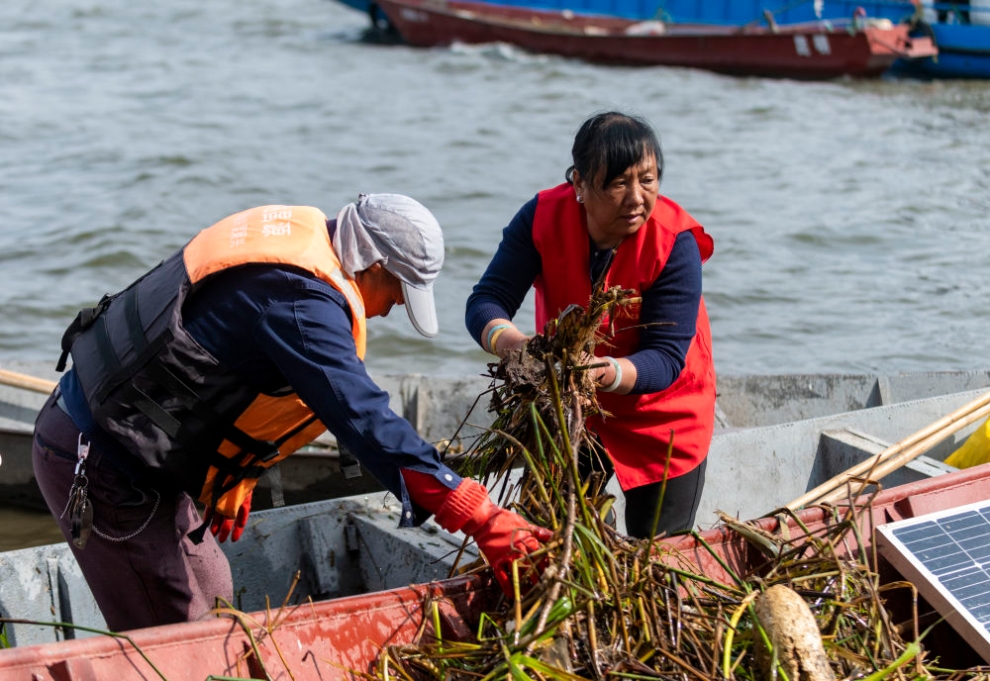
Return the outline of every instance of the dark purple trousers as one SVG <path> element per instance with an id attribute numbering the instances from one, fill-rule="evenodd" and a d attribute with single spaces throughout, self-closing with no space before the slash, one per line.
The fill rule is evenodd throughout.
<path id="1" fill-rule="evenodd" d="M 187 494 L 155 490 L 153 486 L 139 485 L 114 467 L 94 445 L 90 451 L 86 465 L 88 495 L 94 510 L 94 530 L 83 550 L 71 543 L 69 514 L 66 509 L 75 472 L 79 430 L 55 401 L 57 390 L 41 410 L 36 421 L 33 448 L 33 466 L 38 485 L 71 549 L 111 631 L 121 631 L 203 618 L 215 606 L 217 597 L 232 601 L 233 590 L 230 566 L 214 537 L 208 531 L 198 546 L 186 536 L 203 522 L 192 500 Z"/>

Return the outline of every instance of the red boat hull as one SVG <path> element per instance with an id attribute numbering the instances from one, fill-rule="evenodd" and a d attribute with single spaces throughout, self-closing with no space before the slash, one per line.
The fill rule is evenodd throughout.
<path id="1" fill-rule="evenodd" d="M 907 26 L 840 28 L 820 22 L 782 27 L 775 31 L 759 27 L 742 28 L 733 26 L 660 24 L 655 22 L 636 22 L 617 17 L 596 16 L 495 5 L 484 2 L 432 2 L 428 0 L 376 0 L 405 42 L 416 47 L 446 46 L 458 42 L 470 44 L 505 42 L 533 52 L 548 53 L 598 63 L 622 65 L 657 65 L 700 68 L 726 74 L 813 79 L 828 79 L 842 76 L 873 77 L 885 72 L 898 58 L 921 58 L 938 54 L 930 38 L 909 38 Z M 638 36 L 637 30 L 649 31 L 652 26 L 663 32 Z"/>
<path id="2" fill-rule="evenodd" d="M 438 600 L 442 635 L 449 640 L 471 640 L 481 614 L 492 607 L 500 593 L 490 580 L 472 577 L 304 605 L 282 618 L 271 615 L 278 622 L 270 636 L 265 633 L 268 614 L 255 612 L 249 625 L 266 670 L 274 678 L 293 678 L 299 681 L 354 678 L 352 671 L 367 672 L 383 646 L 414 642 L 423 624 L 432 622 L 432 608 L 423 609 L 427 594 Z M 133 631 L 130 638 L 167 679 L 205 678 L 209 675 L 245 677 L 264 676 L 250 655 L 253 646 L 242 625 L 228 618 Z M 100 679 L 160 678 L 130 642 L 108 636 L 0 650 L 0 679 L 32 679 L 36 681 L 86 681 Z M 884 491 L 875 498 L 869 512 L 859 516 L 865 552 L 872 552 L 873 527 L 990 498 L 990 463 Z M 670 550 L 665 561 L 687 562 L 717 581 L 730 581 L 721 561 L 740 575 L 764 563 L 762 554 L 737 534 L 718 528 L 702 533 L 703 543 L 688 535 L 660 542 Z M 972 659 L 952 659 L 974 654 L 946 625 L 929 633 L 924 642 L 947 664 L 976 664 Z M 799 512 L 802 523 L 814 534 L 831 523 L 831 515 L 819 507 Z M 765 530 L 775 531 L 779 521 L 768 517 L 759 522 Z M 792 520 L 790 536 L 801 536 L 801 531 Z"/>
<path id="3" fill-rule="evenodd" d="M 499 592 L 492 582 L 477 577 L 449 579 L 441 584 L 424 585 L 297 606 L 291 613 L 252 613 L 248 624 L 265 669 L 273 679 L 322 680 L 355 678 L 352 672 L 367 673 L 383 646 L 413 642 L 424 622 L 423 604 L 428 594 L 436 598 L 444 637 L 466 640 L 472 634 L 466 623 L 475 623 L 483 611 L 491 609 Z M 208 677 L 266 678 L 252 653 L 252 643 L 241 624 L 228 617 L 206 621 L 149 628 L 127 632 L 133 644 L 121 638 L 98 637 L 0 650 L 0 679 L 43 681 L 105 681 L 109 679 L 204 679 Z M 269 622 L 275 622 L 271 636 L 265 632 Z M 153 669 L 141 652 L 155 665 Z"/>

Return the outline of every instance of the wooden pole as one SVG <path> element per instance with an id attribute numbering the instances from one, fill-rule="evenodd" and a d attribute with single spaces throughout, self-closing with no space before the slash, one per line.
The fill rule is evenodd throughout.
<path id="1" fill-rule="evenodd" d="M 56 382 L 27 375 L 7 370 L 0 369 L 0 384 L 46 394 L 50 394 L 57 384 Z"/>
<path id="2" fill-rule="evenodd" d="M 867 485 L 879 480 L 913 460 L 953 433 L 985 417 L 990 415 L 990 405 L 986 405 L 963 418 L 945 430 L 932 435 L 927 439 L 878 464 L 864 476 L 860 488 L 852 497 L 858 496 Z M 815 503 L 834 503 L 841 500 L 849 495 L 847 491 L 840 487 L 818 499 Z"/>
<path id="3" fill-rule="evenodd" d="M 796 510 L 823 499 L 855 478 L 862 478 L 876 469 L 883 463 L 918 445 L 919 449 L 908 458 L 902 459 L 899 465 L 886 471 L 884 475 L 901 466 L 930 448 L 953 433 L 971 423 L 978 418 L 975 414 L 990 404 L 990 391 L 980 397 L 886 449 L 875 456 L 851 467 L 786 505 L 787 509 Z"/>

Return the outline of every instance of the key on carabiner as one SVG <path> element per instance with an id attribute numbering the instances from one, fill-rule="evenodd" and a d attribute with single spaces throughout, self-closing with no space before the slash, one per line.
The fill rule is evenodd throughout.
<path id="1" fill-rule="evenodd" d="M 75 476 L 83 475 L 85 471 L 85 462 L 88 457 L 91 446 L 89 442 L 83 442 L 83 435 L 81 432 L 78 437 L 77 454 L 77 464 L 75 470 Z"/>
<path id="2" fill-rule="evenodd" d="M 80 549 L 84 549 L 93 527 L 93 507 L 88 498 L 87 483 L 83 482 L 80 486 L 74 487 L 70 504 L 70 532 L 73 544 Z"/>

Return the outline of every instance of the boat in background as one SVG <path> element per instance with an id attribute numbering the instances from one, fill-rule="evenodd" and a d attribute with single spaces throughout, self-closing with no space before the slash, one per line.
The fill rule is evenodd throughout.
<path id="1" fill-rule="evenodd" d="M 990 0 L 976 0 L 968 3 L 936 2 L 917 3 L 912 0 L 876 0 L 859 2 L 855 0 L 807 0 L 796 2 L 781 0 L 735 0 L 728 2 L 717 0 L 498 0 L 499 4 L 528 8 L 614 16 L 640 21 L 741 26 L 775 25 L 780 26 L 817 21 L 848 21 L 860 12 L 867 18 L 887 19 L 896 24 L 908 23 L 911 36 L 931 38 L 939 53 L 925 58 L 896 60 L 890 72 L 902 76 L 926 78 L 990 79 Z M 343 4 L 369 15 L 373 34 L 394 42 L 396 30 L 376 0 L 339 0 Z"/>
<path id="2" fill-rule="evenodd" d="M 730 75 L 819 80 L 845 76 L 864 78 L 880 76 L 897 60 L 932 57 L 937 51 L 929 37 L 910 38 L 907 25 L 894 25 L 887 21 L 810 22 L 772 27 L 751 25 L 739 26 L 638 21 L 614 16 L 581 14 L 570 10 L 544 10 L 459 0 L 376 0 L 403 41 L 415 47 L 436 47 L 454 44 L 507 43 L 531 52 L 552 54 L 601 64 L 698 68 Z"/>
<path id="3" fill-rule="evenodd" d="M 735 0 L 728 2 L 713 0 L 656 0 L 651 4 L 646 0 L 639 0 L 639 7 L 623 4 L 624 0 L 576 0 L 588 4 L 612 5 L 617 13 L 640 18 L 655 17 L 674 22 L 697 22 L 713 24 L 742 26 L 772 22 L 780 26 L 814 20 L 845 21 L 855 16 L 888 19 L 894 23 L 910 25 L 912 36 L 926 36 L 931 38 L 938 49 L 938 54 L 924 59 L 896 61 L 891 71 L 897 75 L 928 78 L 959 78 L 982 79 L 990 78 L 990 0 L 972 0 L 968 2 L 930 2 L 916 3 L 911 0 L 877 0 L 862 2 L 855 0 L 837 0 L 794 2 L 787 3 L 780 0 Z M 570 0 L 531 0 L 540 3 L 570 3 Z M 530 0 L 506 0 L 511 3 L 524 2 L 528 4 Z"/>
<path id="4" fill-rule="evenodd" d="M 875 414 L 874 409 L 990 387 L 990 370 L 917 372 L 894 374 L 800 374 L 718 375 L 715 432 L 717 437 L 734 432 L 756 433 L 798 422 L 812 422 L 862 410 Z M 420 435 L 453 458 L 466 449 L 492 422 L 486 394 L 492 379 L 482 376 L 439 377 L 409 374 L 374 376 L 376 382 L 390 395 L 392 410 L 409 421 Z M 48 362 L 5 363 L 0 370 L 34 378 L 35 388 L 5 384 L 0 376 L 0 505 L 48 512 L 35 481 L 31 463 L 31 444 L 34 420 L 58 374 Z M 382 487 L 339 447 L 333 435 L 324 432 L 314 443 L 298 451 L 260 479 L 252 508 L 259 511 L 283 504 L 288 506 L 382 491 Z M 775 445 L 771 442 L 747 441 L 747 450 L 768 449 Z M 792 442 L 814 439 L 801 433 Z"/>
<path id="5" fill-rule="evenodd" d="M 836 374 L 718 375 L 715 435 L 782 425 L 990 387 L 990 370 L 881 374 Z M 435 444 L 450 457 L 456 457 L 491 425 L 493 417 L 487 410 L 491 379 L 483 376 L 441 377 L 409 374 L 373 376 L 377 384 L 390 394 L 392 410 L 406 418 L 423 438 Z M 25 362 L 0 365 L 0 504 L 48 512 L 33 477 L 31 450 L 34 419 L 59 375 L 49 363 Z M 252 504 L 255 512 L 283 504 L 292 505 L 380 491 L 382 487 L 345 452 L 341 452 L 333 436 L 327 433 L 281 462 L 278 467 L 261 478 Z M 27 378 L 4 383 L 4 372 Z"/>

